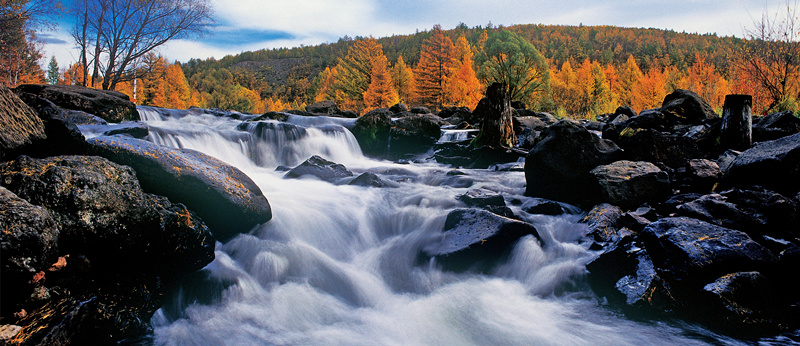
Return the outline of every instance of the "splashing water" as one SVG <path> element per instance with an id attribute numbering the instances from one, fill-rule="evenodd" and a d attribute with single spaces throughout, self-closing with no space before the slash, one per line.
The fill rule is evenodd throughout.
<path id="1" fill-rule="evenodd" d="M 270 121 L 251 123 L 186 110 L 163 114 L 142 106 L 139 111 L 150 129 L 150 140 L 163 145 L 194 149 L 216 157 L 241 169 L 259 185 L 273 208 L 273 220 L 216 247 L 216 259 L 192 280 L 188 280 L 152 319 L 155 344 L 170 345 L 323 344 L 372 345 L 536 345 L 607 345 L 736 343 L 697 327 L 677 323 L 632 321 L 600 306 L 583 281 L 584 266 L 592 254 L 576 243 L 586 230 L 575 215 L 554 216 L 532 215 L 521 210 L 525 180 L 522 172 L 490 172 L 486 170 L 462 170 L 467 175 L 449 176 L 450 167 L 434 164 L 401 165 L 364 157 L 350 131 L 353 119 L 290 117 L 287 123 Z M 534 238 L 521 238 L 506 260 L 489 273 L 454 273 L 443 270 L 434 262 L 419 263 L 418 254 L 425 245 L 439 238 L 448 211 L 463 206 L 455 197 L 477 187 L 503 194 L 516 215 L 535 225 L 547 245 L 543 249 Z M 312 179 L 285 180 L 275 167 L 297 165 L 314 154 L 347 166 L 353 173 L 373 172 L 385 180 L 397 182 L 398 188 L 373 188 L 332 184 Z"/>

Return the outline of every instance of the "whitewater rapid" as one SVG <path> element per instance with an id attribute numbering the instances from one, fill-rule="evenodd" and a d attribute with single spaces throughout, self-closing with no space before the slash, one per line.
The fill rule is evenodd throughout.
<path id="1" fill-rule="evenodd" d="M 434 163 L 399 164 L 364 157 L 350 130 L 353 119 L 290 117 L 286 125 L 270 120 L 259 126 L 195 111 L 160 111 L 142 106 L 139 111 L 150 131 L 149 139 L 159 144 L 202 151 L 242 170 L 257 183 L 272 206 L 273 220 L 216 247 L 216 260 L 176 290 L 152 319 L 154 344 L 163 345 L 611 345 L 738 343 L 698 327 L 675 321 L 633 321 L 606 307 L 596 299 L 584 281 L 584 266 L 593 254 L 576 241 L 586 232 L 580 213 L 557 216 L 534 215 L 523 212 L 524 173 L 461 169 L 464 175 L 447 175 L 453 168 Z M 454 273 L 442 269 L 435 261 L 420 261 L 418 254 L 425 245 L 440 239 L 445 218 L 450 210 L 464 206 L 456 196 L 481 188 L 502 194 L 514 213 L 535 226 L 547 245 L 544 249 L 533 237 L 521 238 L 506 261 L 487 273 Z M 294 167 L 314 154 L 344 165 L 355 173 L 370 172 L 397 184 L 398 188 L 377 188 L 333 184 L 313 179 L 283 179 L 284 173 L 275 169 L 281 166 Z M 459 139 L 462 133 L 445 133 L 442 140 Z"/>

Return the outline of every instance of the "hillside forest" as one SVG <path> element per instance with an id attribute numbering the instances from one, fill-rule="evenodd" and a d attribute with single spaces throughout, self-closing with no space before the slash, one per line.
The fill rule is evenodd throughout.
<path id="1" fill-rule="evenodd" d="M 372 109 L 388 107 L 400 102 L 413 106 L 426 106 L 434 110 L 452 106 L 475 107 L 489 84 L 499 80 L 512 86 L 511 96 L 533 110 L 550 112 L 559 117 L 591 119 L 601 114 L 613 112 L 619 105 L 629 105 L 637 111 L 660 106 L 665 95 L 677 89 L 692 90 L 705 99 L 720 113 L 726 94 L 749 94 L 754 96 L 753 113 L 760 114 L 782 110 L 800 110 L 800 71 L 797 60 L 787 66 L 763 56 L 764 45 L 778 44 L 781 49 L 798 42 L 766 42 L 710 34 L 702 35 L 664 30 L 594 26 L 517 25 L 508 27 L 478 26 L 470 28 L 463 24 L 445 31 L 438 25 L 427 31 L 381 38 L 365 37 L 343 37 L 336 42 L 317 45 L 246 52 L 220 59 L 193 59 L 185 63 L 170 62 L 167 57 L 151 53 L 138 60 L 129 81 L 119 83 L 115 89 L 130 96 L 137 104 L 182 109 L 190 107 L 217 108 L 255 114 L 290 109 L 303 110 L 307 104 L 334 99 L 340 108 L 362 114 Z M 60 69 L 52 58 L 47 72 L 30 68 L 16 83 L 44 82 L 95 86 L 98 81 L 84 81 L 82 67 L 76 64 Z M 781 76 L 763 76 L 763 71 L 781 70 Z M 16 84 L 3 77 L 4 84 Z"/>

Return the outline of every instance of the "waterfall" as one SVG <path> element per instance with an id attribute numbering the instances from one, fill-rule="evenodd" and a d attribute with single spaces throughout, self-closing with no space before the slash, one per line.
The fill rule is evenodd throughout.
<path id="1" fill-rule="evenodd" d="M 166 146 L 195 149 L 240 168 L 257 183 L 272 206 L 273 220 L 223 244 L 218 242 L 214 261 L 171 294 L 152 319 L 154 344 L 169 345 L 339 344 L 356 345 L 411 345 L 590 344 L 594 345 L 643 344 L 699 344 L 707 342 L 734 342 L 695 326 L 674 322 L 643 322 L 627 319 L 599 303 L 584 283 L 584 266 L 593 254 L 576 242 L 586 231 L 578 213 L 559 216 L 531 215 L 522 210 L 525 173 L 463 169 L 465 175 L 449 176 L 450 167 L 432 163 L 402 164 L 365 158 L 349 129 L 353 119 L 291 116 L 286 123 L 274 121 L 246 122 L 196 111 L 157 111 L 151 108 L 139 108 L 153 141 Z M 484 189 L 502 194 L 515 214 L 534 225 L 549 246 L 543 247 L 533 238 L 522 238 L 510 251 L 509 258 L 486 273 L 455 273 L 443 269 L 435 260 L 420 263 L 418 256 L 425 245 L 441 238 L 446 214 L 464 205 L 456 198 L 472 189 Z M 276 167 L 297 165 L 314 154 L 344 165 L 354 173 L 371 172 L 399 187 L 375 188 L 334 184 L 312 179 L 284 179 Z M 458 140 L 463 132 L 445 132 L 444 140 Z"/>

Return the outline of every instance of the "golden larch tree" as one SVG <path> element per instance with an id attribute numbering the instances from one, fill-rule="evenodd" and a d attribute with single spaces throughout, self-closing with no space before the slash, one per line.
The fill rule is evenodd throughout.
<path id="1" fill-rule="evenodd" d="M 401 56 L 399 56 L 397 61 L 391 71 L 394 88 L 398 92 L 399 102 L 407 103 L 411 103 L 415 101 L 415 96 L 414 92 L 416 87 L 416 83 L 412 69 L 408 67 Z"/>
<path id="2" fill-rule="evenodd" d="M 336 100 L 338 104 L 346 109 L 353 109 L 359 113 L 363 110 L 364 104 L 363 95 L 371 83 L 372 63 L 376 57 L 384 55 L 382 47 L 374 38 L 370 37 L 354 41 L 349 48 L 345 57 L 340 60 L 336 68 L 337 72 L 334 85 Z"/>
<path id="3" fill-rule="evenodd" d="M 634 88 L 632 96 L 632 107 L 639 111 L 654 108 L 661 106 L 663 100 L 667 93 L 666 88 L 666 77 L 661 68 L 653 66 L 648 70 L 647 74 L 642 77 L 636 87 Z"/>
<path id="4" fill-rule="evenodd" d="M 393 85 L 393 81 L 388 66 L 388 60 L 385 55 L 381 54 L 373 58 L 372 64 L 371 81 L 369 86 L 363 96 L 366 111 L 378 108 L 385 108 L 397 103 L 399 99 L 398 94 Z"/>
<path id="5" fill-rule="evenodd" d="M 447 97 L 449 103 L 459 107 L 464 106 L 470 109 L 474 109 L 482 97 L 482 86 L 475 73 L 472 48 L 464 36 L 462 36 L 457 39 L 455 46 L 455 61 L 453 71 L 447 84 L 448 88 Z"/>
<path id="6" fill-rule="evenodd" d="M 630 54 L 627 60 L 617 71 L 618 89 L 614 91 L 619 97 L 619 102 L 623 105 L 628 105 L 633 106 L 633 95 L 636 87 L 642 77 L 642 73 L 633 56 Z M 636 107 L 637 111 L 641 111 L 642 109 Z"/>
<path id="7" fill-rule="evenodd" d="M 441 108 L 447 101 L 446 97 L 447 83 L 450 79 L 454 62 L 454 45 L 451 39 L 445 36 L 440 25 L 435 25 L 431 33 L 432 36 L 423 41 L 423 45 L 421 49 L 419 61 L 414 71 L 414 75 L 416 80 L 416 94 L 420 103 Z"/>

